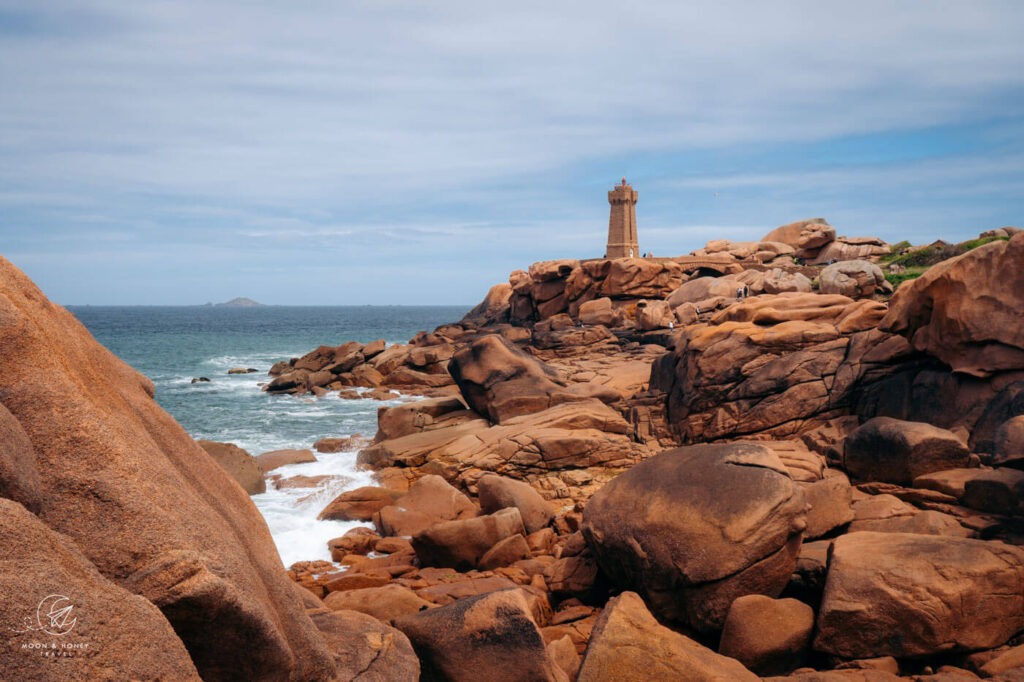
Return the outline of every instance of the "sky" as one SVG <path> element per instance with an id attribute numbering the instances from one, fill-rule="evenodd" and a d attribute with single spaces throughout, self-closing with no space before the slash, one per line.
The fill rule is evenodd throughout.
<path id="1" fill-rule="evenodd" d="M 921 243 L 968 239 L 987 229 L 1024 223 L 1024 2 L 619 2 L 306 2 L 0 0 L 0 252 L 61 304 L 196 304 L 242 296 L 273 304 L 473 304 L 511 272 L 543 259 L 601 257 L 607 234 L 607 193 L 624 175 L 639 193 L 637 215 L 640 250 L 668 256 L 688 253 L 712 239 L 756 240 L 781 223 L 823 216 L 842 234 Z"/>

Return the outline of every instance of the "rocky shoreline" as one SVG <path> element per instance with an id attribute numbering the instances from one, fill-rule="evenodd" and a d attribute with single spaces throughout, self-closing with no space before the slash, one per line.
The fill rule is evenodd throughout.
<path id="1" fill-rule="evenodd" d="M 50 303 L 13 265 L 1 260 L 4 372 L 0 387 L 5 445 L 0 458 L 0 517 L 13 540 L 4 547 L 3 618 L 12 623 L 37 607 L 28 584 L 58 570 L 83 604 L 102 598 L 112 616 L 83 633 L 106 644 L 65 664 L 69 679 L 94 679 L 111 669 L 139 679 L 448 680 L 917 680 L 1024 680 L 1024 233 L 1004 227 L 904 281 L 901 260 L 924 250 L 841 236 L 820 218 L 780 227 L 757 242 L 714 241 L 682 258 L 565 260 L 537 263 L 496 286 L 460 321 L 418 334 L 405 345 L 347 343 L 274 364 L 264 391 L 357 399 L 424 398 L 378 410 L 378 430 L 357 455 L 379 484 L 344 492 L 320 516 L 366 524 L 328 542 L 333 561 L 300 562 L 283 571 L 268 532 L 245 493 L 259 492 L 268 470 L 303 457 L 302 450 L 251 457 L 222 443 L 196 443 L 152 401 L 152 385 L 100 347 L 66 311 Z M 159 647 L 163 657 L 129 657 L 109 626 L 127 622 L 139 648 Z M 44 669 L 35 657 L 19 657 L 11 670 L 27 679 Z"/>

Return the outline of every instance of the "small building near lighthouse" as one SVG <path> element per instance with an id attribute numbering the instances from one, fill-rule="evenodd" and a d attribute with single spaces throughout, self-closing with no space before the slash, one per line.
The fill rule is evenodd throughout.
<path id="1" fill-rule="evenodd" d="M 633 258 L 640 257 L 638 242 L 635 210 L 638 194 L 622 177 L 622 184 L 608 192 L 608 200 L 610 204 L 610 213 L 607 246 L 605 258 Z"/>

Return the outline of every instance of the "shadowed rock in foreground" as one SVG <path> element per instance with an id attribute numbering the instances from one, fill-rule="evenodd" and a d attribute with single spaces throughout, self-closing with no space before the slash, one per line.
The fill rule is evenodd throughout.
<path id="1" fill-rule="evenodd" d="M 58 537 L 97 570 L 92 582 L 103 580 L 158 607 L 166 629 L 154 626 L 153 637 L 109 638 L 110 631 L 86 625 L 105 621 L 111 615 L 102 609 L 89 609 L 85 594 L 78 613 L 84 631 L 95 633 L 91 643 L 100 658 L 83 657 L 66 660 L 70 675 L 98 676 L 103 656 L 124 656 L 123 647 L 143 661 L 156 649 L 169 657 L 185 649 L 203 679 L 330 679 L 335 665 L 323 638 L 298 604 L 263 519 L 240 486 L 153 400 L 153 384 L 99 345 L 70 313 L 46 300 L 38 288 L 6 260 L 0 259 L 0 401 L 22 428 L 35 457 L 21 452 L 17 465 L 0 469 L 6 479 L 0 490 L 14 491 Z M 44 596 L 72 588 L 55 573 L 5 599 L 5 609 L 32 614 Z M 12 540 L 5 534 L 6 551 L 30 552 L 9 543 L 34 541 L 31 536 Z M 180 644 L 159 645 L 157 637 L 168 638 L 171 626 Z M 27 513 L 7 506 L 0 510 L 5 515 Z M 177 661 L 178 670 L 188 670 L 186 662 Z M 149 622 L 156 618 L 155 611 L 146 611 Z"/>

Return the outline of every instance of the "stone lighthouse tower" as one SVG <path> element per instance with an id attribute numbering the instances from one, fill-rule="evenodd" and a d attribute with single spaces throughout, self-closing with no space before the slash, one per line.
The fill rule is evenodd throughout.
<path id="1" fill-rule="evenodd" d="M 635 207 L 639 194 L 622 178 L 622 184 L 608 192 L 608 200 L 611 205 L 607 246 L 605 257 L 612 258 L 639 257 Z"/>

